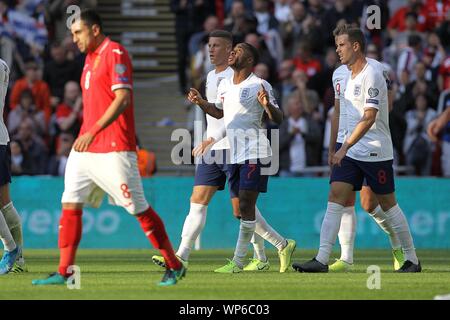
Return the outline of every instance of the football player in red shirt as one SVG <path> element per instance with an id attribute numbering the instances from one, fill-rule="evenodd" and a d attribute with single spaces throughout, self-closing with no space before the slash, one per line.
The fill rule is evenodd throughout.
<path id="1" fill-rule="evenodd" d="M 149 206 L 145 198 L 137 164 L 133 101 L 132 67 L 130 58 L 125 48 L 118 43 L 112 41 L 103 34 L 101 20 L 98 14 L 92 10 L 81 11 L 80 18 L 75 20 L 71 27 L 73 39 L 80 51 L 87 54 L 81 80 L 83 103 L 83 123 L 79 135 L 74 144 L 68 160 L 65 175 L 65 187 L 62 199 L 62 214 L 59 227 L 59 239 L 60 259 L 58 271 L 47 278 L 33 281 L 34 285 L 65 284 L 71 273 L 69 266 L 74 265 L 77 247 L 81 238 L 82 220 L 82 210 L 85 203 L 98 208 L 106 192 L 109 196 L 111 203 L 123 207 L 138 220 L 143 230 L 155 248 L 159 249 L 167 263 L 166 273 L 159 284 L 164 286 L 176 284 L 185 274 L 186 268 L 176 257 L 162 221 L 155 211 Z"/>

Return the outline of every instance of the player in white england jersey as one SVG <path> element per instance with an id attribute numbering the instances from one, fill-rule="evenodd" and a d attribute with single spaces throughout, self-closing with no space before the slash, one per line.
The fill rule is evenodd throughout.
<path id="1" fill-rule="evenodd" d="M 23 240 L 21 219 L 13 204 L 10 195 L 10 190 L 9 185 L 11 182 L 11 152 L 9 142 L 9 137 L 6 126 L 3 121 L 3 114 L 5 102 L 5 98 L 9 83 L 9 68 L 4 60 L 0 60 L 0 151 L 0 238 L 4 246 L 3 256 L 0 262 L 0 275 L 12 272 L 18 273 L 27 271 L 22 254 Z"/>
<path id="2" fill-rule="evenodd" d="M 334 71 L 332 79 L 335 95 L 334 111 L 332 117 L 330 145 L 328 153 L 329 165 L 335 152 L 341 147 L 347 136 L 347 114 L 344 93 L 346 85 L 346 81 L 350 71 L 347 65 L 342 65 Z M 341 249 L 341 257 L 329 267 L 329 271 L 338 272 L 346 272 L 353 269 L 353 253 L 356 230 L 356 226 L 355 203 L 356 193 L 353 193 L 350 200 L 345 206 L 342 217 L 338 236 Z M 389 223 L 384 212 L 379 205 L 375 195 L 365 182 L 360 192 L 361 206 L 376 222 L 388 235 L 391 243 L 394 263 L 394 270 L 398 270 L 403 265 L 404 257 L 398 238 Z M 390 89 L 389 69 L 383 64 L 374 59 L 366 58 L 368 64 L 372 65 L 374 68 L 382 73 L 388 87 L 389 93 L 391 93 Z M 393 104 L 389 103 L 389 110 Z"/>
<path id="3" fill-rule="evenodd" d="M 205 226 L 208 205 L 217 190 L 223 190 L 230 167 L 225 161 L 229 158 L 229 143 L 225 133 L 224 118 L 217 119 L 207 114 L 207 139 L 193 150 L 193 156 L 203 156 L 202 161 L 197 165 L 189 213 L 186 217 L 182 233 L 182 239 L 176 255 L 186 263 L 195 241 Z M 269 225 L 261 214 L 257 207 L 255 207 L 256 221 L 256 227 L 252 239 L 252 243 L 254 247 L 254 258 L 244 267 L 244 271 L 260 271 L 269 270 L 270 264 L 265 254 L 264 243 L 264 238 L 278 249 L 280 261 L 280 272 L 285 272 L 289 266 L 291 257 L 295 247 L 295 241 L 284 238 Z M 217 30 L 210 33 L 208 43 L 210 58 L 215 69 L 209 72 L 206 81 L 206 100 L 212 103 L 216 102 L 218 86 L 222 82 L 233 78 L 234 72 L 232 68 L 228 66 L 228 58 L 232 49 L 232 33 L 221 30 Z M 240 218 L 238 193 L 235 192 L 235 188 L 230 188 L 231 201 L 234 215 Z M 154 263 L 160 266 L 166 266 L 163 257 L 153 255 L 152 259 Z"/>
<path id="4" fill-rule="evenodd" d="M 233 78 L 222 80 L 218 89 L 216 105 L 203 99 L 198 91 L 191 89 L 188 96 L 189 100 L 198 105 L 207 113 L 218 119 L 223 117 L 226 129 L 226 133 L 230 146 L 230 160 L 231 164 L 229 181 L 230 187 L 239 198 L 239 206 L 241 217 L 240 231 L 233 260 L 224 266 L 214 271 L 220 273 L 236 273 L 243 271 L 243 264 L 247 251 L 247 247 L 254 232 L 256 223 L 255 206 L 259 193 L 266 191 L 267 187 L 268 176 L 264 174 L 264 166 L 268 164 L 272 155 L 269 143 L 266 136 L 261 133 L 262 125 L 262 119 L 264 114 L 277 123 L 281 123 L 283 116 L 277 105 L 273 96 L 270 84 L 254 75 L 252 71 L 258 60 L 258 54 L 255 48 L 246 43 L 240 43 L 232 50 L 228 63 L 234 70 Z"/>
<path id="5" fill-rule="evenodd" d="M 386 82 L 381 73 L 368 63 L 365 57 L 365 39 L 362 31 L 349 25 L 341 25 L 334 32 L 337 51 L 342 64 L 348 65 L 351 72 L 346 78 L 346 83 L 344 95 L 348 133 L 341 147 L 331 158 L 331 164 L 333 168 L 330 180 L 331 184 L 327 209 L 322 225 L 319 251 L 315 258 L 305 263 L 294 263 L 293 268 L 300 272 L 328 272 L 328 261 L 339 230 L 344 209 L 354 191 L 360 191 L 364 178 L 376 196 L 389 224 L 397 236 L 405 256 L 405 261 L 397 272 L 421 272 L 421 266 L 416 254 L 408 223 L 396 200 L 395 193 L 393 167 L 393 149 L 388 122 L 388 98 Z"/>

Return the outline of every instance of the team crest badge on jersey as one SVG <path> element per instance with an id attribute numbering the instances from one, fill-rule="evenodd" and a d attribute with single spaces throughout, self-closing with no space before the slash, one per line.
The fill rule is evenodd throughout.
<path id="1" fill-rule="evenodd" d="M 115 72 L 120 75 L 122 75 L 126 70 L 126 66 L 123 64 L 116 64 L 115 67 Z"/>
<path id="2" fill-rule="evenodd" d="M 378 96 L 379 92 L 380 91 L 376 88 L 371 88 L 373 87 L 369 88 L 368 93 L 371 98 L 373 98 L 377 96 Z"/>
<path id="3" fill-rule="evenodd" d="M 249 97 L 250 93 L 250 88 L 242 88 L 240 92 L 240 97 L 241 99 L 245 99 Z"/>
<path id="4" fill-rule="evenodd" d="M 359 85 L 355 85 L 354 90 L 354 96 L 356 97 L 360 95 L 361 93 L 361 86 Z"/>

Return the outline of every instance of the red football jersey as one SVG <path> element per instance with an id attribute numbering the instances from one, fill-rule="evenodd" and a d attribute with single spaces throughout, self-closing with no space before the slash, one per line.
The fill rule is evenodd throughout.
<path id="1" fill-rule="evenodd" d="M 401 32 L 406 30 L 406 14 L 410 11 L 408 7 L 405 6 L 398 9 L 390 19 L 388 23 L 389 28 L 397 30 Z M 429 20 L 427 20 L 428 15 L 424 6 L 421 6 L 418 13 L 418 19 L 416 29 L 416 31 L 423 32 L 430 30 Z"/>
<path id="2" fill-rule="evenodd" d="M 132 65 L 128 53 L 125 48 L 118 43 L 112 41 L 108 38 L 107 37 L 95 51 L 87 54 L 81 80 L 81 84 L 83 99 L 83 121 L 80 133 L 81 135 L 90 130 L 106 111 L 115 98 L 114 90 L 122 88 L 126 88 L 132 90 Z M 107 127 L 98 133 L 89 147 L 87 152 L 105 153 L 115 151 L 136 151 L 134 115 L 133 96 L 131 91 L 131 103 L 119 117 Z"/>

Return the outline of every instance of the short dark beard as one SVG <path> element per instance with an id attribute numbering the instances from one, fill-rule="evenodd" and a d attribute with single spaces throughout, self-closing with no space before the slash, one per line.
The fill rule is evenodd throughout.
<path id="1" fill-rule="evenodd" d="M 245 67 L 244 63 L 237 58 L 232 65 L 229 66 L 235 71 L 238 71 L 244 69 Z"/>

